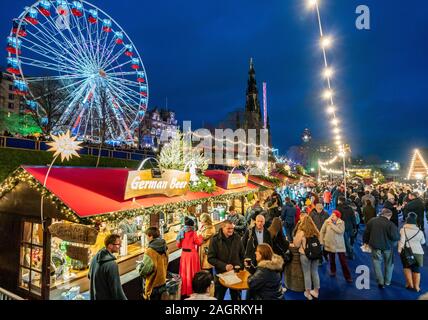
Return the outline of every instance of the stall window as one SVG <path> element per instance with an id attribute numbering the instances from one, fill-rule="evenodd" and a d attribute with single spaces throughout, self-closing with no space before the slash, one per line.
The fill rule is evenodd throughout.
<path id="1" fill-rule="evenodd" d="M 43 232 L 41 224 L 25 221 L 23 224 L 23 229 L 20 246 L 19 287 L 33 294 L 41 296 L 42 278 L 43 245 Z"/>

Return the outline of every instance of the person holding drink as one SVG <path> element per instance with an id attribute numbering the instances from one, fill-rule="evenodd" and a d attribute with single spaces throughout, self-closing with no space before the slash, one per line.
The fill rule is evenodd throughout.
<path id="1" fill-rule="evenodd" d="M 281 300 L 283 297 L 282 284 L 281 286 L 282 278 L 281 273 L 283 269 L 283 264 L 284 262 L 282 257 L 274 253 L 270 245 L 264 243 L 257 246 L 255 254 L 256 255 L 257 267 L 252 264 L 250 258 L 244 259 L 245 266 L 252 275 L 248 279 L 249 294 L 248 295 L 249 299 L 258 300 Z"/>
<path id="2" fill-rule="evenodd" d="M 212 237 L 208 251 L 208 262 L 213 265 L 217 274 L 229 271 L 234 270 L 234 266 L 238 266 L 243 267 L 242 262 L 244 258 L 244 248 L 240 238 L 234 231 L 234 224 L 229 220 L 224 220 L 221 228 L 216 235 Z M 220 284 L 219 277 L 215 277 L 215 297 L 219 300 L 224 300 L 224 298 L 227 288 Z M 240 300 L 240 291 L 236 290 L 230 290 L 230 295 L 232 300 Z"/>

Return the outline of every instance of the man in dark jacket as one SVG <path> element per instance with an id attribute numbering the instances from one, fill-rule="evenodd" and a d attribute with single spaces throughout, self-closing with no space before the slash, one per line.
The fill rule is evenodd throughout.
<path id="1" fill-rule="evenodd" d="M 90 267 L 88 277 L 90 280 L 90 300 L 127 300 L 122 288 L 120 281 L 120 277 L 115 257 L 112 253 L 118 253 L 121 245 L 120 235 L 112 234 L 107 236 L 104 242 L 105 248 L 101 249 L 93 258 Z"/>
<path id="2" fill-rule="evenodd" d="M 255 254 L 257 246 L 262 243 L 268 243 L 272 248 L 272 241 L 270 233 L 265 226 L 265 219 L 263 215 L 258 215 L 256 218 L 256 222 L 254 226 L 246 231 L 242 239 L 243 246 L 245 250 L 244 258 L 250 258 L 254 266 L 256 264 L 256 258 Z"/>
<path id="3" fill-rule="evenodd" d="M 384 208 L 391 210 L 392 214 L 392 216 L 390 220 L 392 222 L 398 227 L 398 211 L 395 205 L 395 198 L 391 196 L 391 197 L 384 202 Z"/>
<path id="4" fill-rule="evenodd" d="M 296 208 L 292 203 L 289 197 L 285 198 L 286 203 L 282 210 L 281 214 L 281 218 L 284 224 L 284 226 L 286 230 L 286 234 L 288 241 L 292 242 L 293 240 L 293 231 L 295 226 Z"/>
<path id="5" fill-rule="evenodd" d="M 243 268 L 244 250 L 240 237 L 234 231 L 234 226 L 232 222 L 228 220 L 224 220 L 221 228 L 218 233 L 211 238 L 208 253 L 208 262 L 214 266 L 216 273 L 222 273 L 233 270 L 235 265 Z M 221 285 L 218 277 L 215 277 L 215 297 L 219 300 L 224 300 L 224 298 L 227 288 Z M 240 291 L 234 290 L 230 290 L 230 295 L 232 300 L 240 300 Z"/>
<path id="6" fill-rule="evenodd" d="M 329 217 L 328 213 L 324 210 L 322 204 L 318 203 L 317 203 L 314 209 L 311 211 L 310 216 L 312 219 L 315 225 L 317 226 L 318 230 L 321 230 L 322 226 L 324 223 Z"/>
<path id="7" fill-rule="evenodd" d="M 354 210 L 350 207 L 345 198 L 346 197 L 339 197 L 337 210 L 341 212 L 341 218 L 345 223 L 345 230 L 344 237 L 346 249 L 347 257 L 348 259 L 353 260 L 354 256 L 353 248 L 351 240 L 356 234 L 358 230 L 357 227 L 356 219 Z"/>
<path id="8" fill-rule="evenodd" d="M 385 285 L 390 285 L 394 266 L 393 261 L 394 247 L 396 242 L 400 240 L 400 234 L 396 225 L 390 221 L 393 213 L 388 209 L 382 209 L 381 215 L 370 220 L 367 225 L 363 238 L 363 243 L 370 245 L 372 252 L 372 259 L 378 284 L 379 288 L 383 289 Z M 383 259 L 385 267 L 385 273 L 384 274 L 381 265 Z"/>
<path id="9" fill-rule="evenodd" d="M 236 211 L 234 206 L 230 206 L 229 209 L 229 213 L 227 217 L 227 220 L 229 220 L 233 223 L 235 227 L 234 229 L 237 234 L 241 237 L 243 236 L 247 228 L 244 216 L 243 216 Z"/>
<path id="10" fill-rule="evenodd" d="M 408 197 L 409 198 L 409 202 L 405 205 L 404 209 L 404 213 L 407 218 L 407 213 L 414 212 L 417 214 L 417 225 L 419 228 L 423 233 L 425 236 L 424 227 L 424 210 L 425 208 L 423 200 L 420 198 L 418 192 L 413 192 L 415 193 L 410 193 Z"/>

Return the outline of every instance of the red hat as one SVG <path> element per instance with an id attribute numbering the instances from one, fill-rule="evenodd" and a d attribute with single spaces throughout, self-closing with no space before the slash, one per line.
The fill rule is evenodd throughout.
<path id="1" fill-rule="evenodd" d="M 340 219 L 341 217 L 341 212 L 337 210 L 334 210 L 332 213 L 336 215 L 336 217 Z"/>

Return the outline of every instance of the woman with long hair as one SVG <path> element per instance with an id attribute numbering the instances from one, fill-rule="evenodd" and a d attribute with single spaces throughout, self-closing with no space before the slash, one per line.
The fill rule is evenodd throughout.
<path id="1" fill-rule="evenodd" d="M 287 241 L 284 235 L 283 230 L 282 222 L 280 218 L 279 217 L 275 217 L 272 221 L 272 223 L 268 230 L 271 235 L 272 243 L 272 248 L 274 253 L 280 256 L 285 260 L 285 255 L 289 248 L 289 241 Z M 283 287 L 283 292 L 285 292 L 287 288 Z M 282 280 L 282 275 L 281 278 Z"/>
<path id="2" fill-rule="evenodd" d="M 283 268 L 283 258 L 273 252 L 272 247 L 268 244 L 264 243 L 258 245 L 255 252 L 257 264 L 256 268 L 247 262 L 245 262 L 247 267 L 252 274 L 248 279 L 249 295 L 250 299 L 261 300 L 281 300 L 283 297 L 283 292 L 281 286 L 281 272 Z"/>
<path id="3" fill-rule="evenodd" d="M 318 239 L 320 235 L 318 230 L 312 219 L 309 215 L 305 214 L 301 216 L 299 224 L 298 224 L 295 237 L 294 237 L 292 246 L 299 248 L 300 258 L 302 268 L 304 276 L 305 288 L 304 296 L 309 300 L 313 300 L 313 297 L 318 298 L 319 295 L 320 283 L 318 271 L 319 264 L 319 260 L 309 260 L 305 253 L 306 244 L 310 238 L 315 237 Z"/>
<path id="4" fill-rule="evenodd" d="M 207 255 L 212 236 L 215 236 L 216 230 L 214 226 L 210 215 L 206 213 L 203 213 L 200 218 L 200 228 L 198 231 L 198 235 L 203 237 L 203 242 L 199 248 L 199 256 L 201 265 L 201 269 L 212 272 L 213 266 L 208 263 Z"/>

